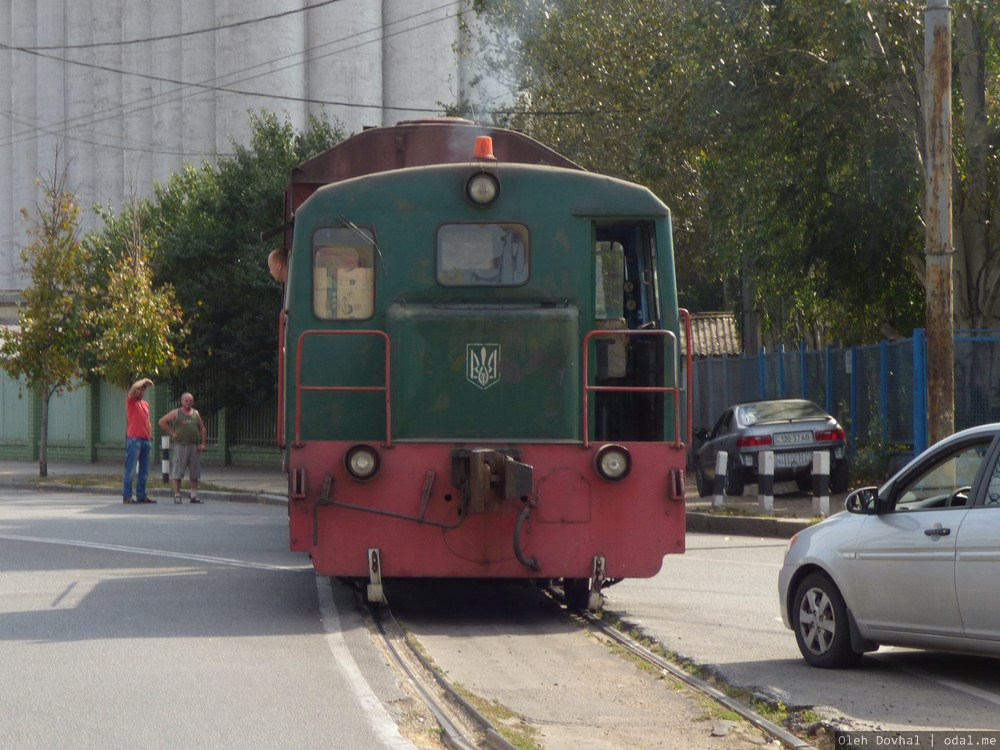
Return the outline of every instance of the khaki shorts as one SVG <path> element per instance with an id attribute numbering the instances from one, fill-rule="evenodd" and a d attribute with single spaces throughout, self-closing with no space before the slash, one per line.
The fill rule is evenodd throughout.
<path id="1" fill-rule="evenodd" d="M 201 468 L 200 461 L 200 451 L 197 444 L 184 445 L 180 444 L 173 444 L 173 450 L 171 472 L 171 478 L 175 480 L 183 479 L 186 469 L 189 473 L 189 478 L 195 480 L 200 479 Z"/>

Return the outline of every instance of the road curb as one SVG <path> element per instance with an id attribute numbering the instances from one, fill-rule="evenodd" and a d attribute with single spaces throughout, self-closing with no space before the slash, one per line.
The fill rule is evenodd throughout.
<path id="1" fill-rule="evenodd" d="M 23 490 L 99 494 L 107 494 L 120 498 L 120 486 L 102 486 L 98 485 L 82 486 L 56 482 L 46 482 L 13 478 L 15 479 L 0 479 L 0 486 Z M 287 497 L 264 492 L 216 491 L 201 490 L 198 495 L 205 500 L 287 506 L 288 502 Z M 172 501 L 173 496 L 172 491 L 164 489 L 150 489 L 149 496 L 160 502 Z M 185 490 L 185 502 L 188 502 L 189 493 Z"/>
<path id="2" fill-rule="evenodd" d="M 686 512 L 686 528 L 688 532 L 765 537 L 787 539 L 812 524 L 810 520 L 703 513 L 697 512 Z"/>

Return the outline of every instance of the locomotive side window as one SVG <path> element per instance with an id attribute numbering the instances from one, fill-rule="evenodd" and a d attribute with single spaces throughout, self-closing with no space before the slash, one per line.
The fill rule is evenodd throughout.
<path id="1" fill-rule="evenodd" d="M 660 318 L 656 273 L 655 231 L 650 222 L 609 222 L 596 225 L 595 268 L 595 320 L 600 321 L 624 321 L 628 329 L 656 326 Z"/>
<path id="2" fill-rule="evenodd" d="M 624 301 L 623 292 L 625 280 L 625 255 L 623 246 L 618 242 L 598 241 L 596 246 L 595 319 L 604 321 L 624 319 Z"/>
<path id="3" fill-rule="evenodd" d="M 317 318 L 343 320 L 371 318 L 374 310 L 373 240 L 364 241 L 372 236 L 367 230 L 360 230 L 363 236 L 348 228 L 324 228 L 316 232 L 313 238 L 313 310 Z"/>
<path id="4" fill-rule="evenodd" d="M 526 283 L 529 273 L 529 234 L 526 226 L 518 224 L 444 224 L 437 231 L 437 281 L 444 286 L 516 286 Z"/>

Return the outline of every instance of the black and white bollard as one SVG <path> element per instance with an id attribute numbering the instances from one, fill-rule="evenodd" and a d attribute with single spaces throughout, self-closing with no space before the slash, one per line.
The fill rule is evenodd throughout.
<path id="1" fill-rule="evenodd" d="M 773 513 L 774 489 L 774 455 L 773 451 L 764 451 L 758 455 L 758 501 L 759 509 L 766 513 Z"/>
<path id="2" fill-rule="evenodd" d="M 161 462 L 162 480 L 164 485 L 168 484 L 170 480 L 170 436 L 161 436 Z"/>
<path id="3" fill-rule="evenodd" d="M 815 451 L 813 455 L 813 515 L 827 517 L 830 511 L 829 481 L 830 467 L 830 453 L 826 451 Z"/>
<path id="4" fill-rule="evenodd" d="M 713 495 L 712 506 L 714 510 L 723 507 L 723 494 L 726 486 L 728 462 L 728 453 L 725 451 L 721 451 L 716 455 L 715 474 L 713 486 Z"/>

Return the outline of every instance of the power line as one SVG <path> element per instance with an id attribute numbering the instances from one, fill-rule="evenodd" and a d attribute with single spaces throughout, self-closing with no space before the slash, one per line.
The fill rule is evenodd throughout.
<path id="1" fill-rule="evenodd" d="M 304 12 L 332 4 L 342 0 L 326 0 L 318 3 L 293 10 L 202 29 L 166 35 L 134 39 L 71 45 L 57 45 L 22 47 L 17 48 L 26 51 L 33 51 L 83 49 L 111 47 L 120 47 L 129 45 L 176 39 L 250 25 Z"/>
<path id="2" fill-rule="evenodd" d="M 42 134 L 54 137 L 64 137 L 102 148 L 118 148 L 149 153 L 184 155 L 187 151 L 164 148 L 155 143 L 132 146 L 102 143 L 95 139 L 115 138 L 116 134 L 95 133 L 90 139 L 67 132 L 135 116 L 144 111 L 196 95 L 220 93 L 278 101 L 353 109 L 389 110 L 420 113 L 442 111 L 440 106 L 408 107 L 304 97 L 234 88 L 235 85 L 353 51 L 369 44 L 379 42 L 473 12 L 468 8 L 388 33 L 384 30 L 453 7 L 453 1 L 398 19 L 387 25 L 356 32 L 340 38 L 202 81 L 188 81 L 132 71 L 44 53 L 40 50 L 91 48 L 176 38 L 268 21 L 295 13 L 331 5 L 340 0 L 325 0 L 304 8 L 200 30 L 153 38 L 57 47 L 31 47 L 0 44 L 0 48 L 31 55 L 65 65 L 81 66 L 119 76 L 127 76 L 176 87 L 171 91 L 157 93 L 54 124 L 30 123 L 21 118 L 9 117 L 10 121 L 24 127 L 21 132 L 11 134 L 4 140 L 8 146 L 36 139 Z M 528 111 L 520 114 L 544 116 L 617 115 L 622 113 L 580 110 Z M 320 50 L 355 40 L 360 40 L 349 46 L 342 46 L 323 54 L 317 54 Z M 491 114 L 509 110 L 488 110 Z"/>
<path id="3" fill-rule="evenodd" d="M 224 93 L 259 98 L 336 107 L 419 112 L 438 111 L 440 107 L 408 107 L 361 103 L 277 94 L 233 88 L 232 84 L 241 83 L 336 55 L 340 55 L 363 46 L 417 30 L 472 11 L 464 10 L 456 14 L 434 19 L 387 34 L 383 32 L 376 37 L 347 47 L 341 47 L 323 55 L 313 55 L 281 67 L 272 67 L 281 61 L 309 55 L 324 48 L 376 33 L 387 27 L 365 30 L 307 49 L 260 63 L 240 71 L 233 71 L 202 82 L 193 82 L 136 72 L 44 53 L 32 48 L 0 44 L 0 49 L 8 49 L 66 65 L 74 65 L 122 76 L 128 76 L 176 86 L 174 91 L 154 95 L 104 109 L 105 116 L 94 118 L 95 112 L 90 112 L 75 119 L 47 126 L 22 123 L 27 129 L 19 133 L 12 133 L 6 140 L 9 145 L 38 137 L 38 130 L 48 131 L 91 126 L 104 121 L 115 120 L 155 107 L 169 104 L 177 96 L 184 98 L 202 93 Z M 389 26 L 405 23 L 450 7 L 455 3 L 449 2 L 395 21 Z M 230 77 L 266 67 L 266 71 L 234 79 Z M 216 82 L 231 78 L 231 84 L 221 85 Z M 75 137 L 65 132 L 58 132 L 65 137 Z"/>

